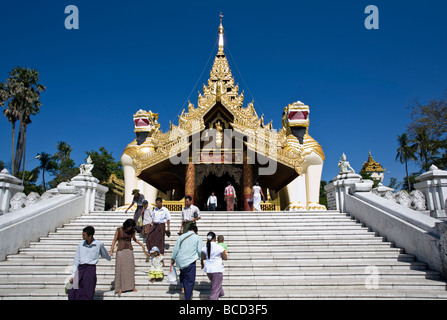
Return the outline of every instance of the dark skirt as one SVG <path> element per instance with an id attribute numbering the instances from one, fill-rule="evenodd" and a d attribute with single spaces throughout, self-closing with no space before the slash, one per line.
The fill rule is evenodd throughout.
<path id="1" fill-rule="evenodd" d="M 95 292 L 96 284 L 97 280 L 96 271 L 96 265 L 84 264 L 78 266 L 78 289 L 70 289 L 68 293 L 68 300 L 93 300 Z"/>
<path id="2" fill-rule="evenodd" d="M 157 246 L 159 249 L 161 254 L 164 254 L 165 240 L 165 223 L 160 223 L 162 224 L 154 224 L 151 228 L 147 237 L 146 242 L 147 247 L 148 251 L 150 251 L 152 247 Z"/>
<path id="3" fill-rule="evenodd" d="M 133 220 L 135 221 L 135 224 L 137 224 L 138 220 L 140 217 L 142 213 L 143 206 L 137 206 L 137 208 L 134 214 Z M 136 229 L 139 234 L 142 230 L 142 227 L 136 226 Z"/>
<path id="4" fill-rule="evenodd" d="M 196 222 L 188 221 L 184 221 L 183 226 L 182 233 L 184 233 L 188 232 L 188 229 L 190 225 L 196 225 Z"/>

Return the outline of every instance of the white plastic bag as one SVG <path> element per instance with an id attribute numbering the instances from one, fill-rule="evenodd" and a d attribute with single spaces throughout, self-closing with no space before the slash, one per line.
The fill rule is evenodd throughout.
<path id="1" fill-rule="evenodd" d="M 169 284 L 178 285 L 177 274 L 175 266 L 171 266 L 170 271 L 167 276 L 167 281 Z"/>

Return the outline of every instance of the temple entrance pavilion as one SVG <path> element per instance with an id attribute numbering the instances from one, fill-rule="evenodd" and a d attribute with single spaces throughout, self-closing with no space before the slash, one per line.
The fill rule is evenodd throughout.
<path id="1" fill-rule="evenodd" d="M 195 205 L 204 210 L 209 196 L 213 190 L 218 200 L 218 206 L 217 210 L 221 209 L 225 210 L 224 199 L 224 190 L 228 181 L 235 187 L 238 202 L 234 210 L 252 210 L 246 200 L 250 197 L 252 187 L 256 181 L 262 186 L 264 195 L 267 195 L 267 188 L 273 191 L 278 191 L 299 176 L 294 168 L 278 161 L 272 157 L 261 155 L 249 148 L 243 138 L 239 142 L 237 137 L 222 136 L 222 144 L 225 144 L 225 139 L 231 139 L 232 148 L 209 148 L 209 141 L 202 141 L 210 133 L 217 133 L 217 131 L 206 129 L 197 134 L 193 134 L 185 139 L 185 148 L 171 157 L 167 157 L 158 163 L 145 167 L 137 177 L 146 182 L 158 190 L 170 196 L 170 200 L 181 200 L 187 195 L 191 196 Z M 238 135 L 236 131 L 232 130 L 230 123 L 222 123 L 225 127 L 225 133 Z M 259 173 L 269 166 L 276 168 L 271 174 L 265 175 Z M 214 136 L 209 140 L 213 142 Z M 182 160 L 182 152 L 185 156 Z"/>
<path id="2" fill-rule="evenodd" d="M 324 154 L 320 145 L 308 135 L 309 117 L 309 107 L 298 101 L 284 108 L 282 119 L 282 129 L 278 131 L 273 129 L 272 122 L 265 124 L 263 115 L 258 117 L 252 101 L 244 108 L 244 94 L 239 92 L 239 85 L 235 83 L 224 50 L 224 30 L 221 22 L 219 29 L 219 47 L 207 82 L 199 93 L 197 107 L 189 101 L 187 110 L 183 109 L 176 124 L 171 122 L 168 132 L 161 132 L 157 113 L 140 109 L 134 116 L 134 130 L 136 137 L 125 149 L 121 158 L 124 171 L 126 204 L 131 203 L 131 190 L 139 188 L 152 205 L 158 195 L 171 202 L 176 209 L 181 208 L 181 200 L 188 195 L 193 198 L 193 203 L 203 210 L 211 191 L 215 191 L 219 204 L 223 204 L 223 194 L 227 181 L 231 181 L 236 190 L 238 202 L 236 210 L 251 210 L 248 201 L 255 182 L 259 182 L 268 201 L 268 190 L 275 196 L 273 208 L 264 206 L 263 210 L 279 210 L 279 201 L 284 210 L 325 210 L 324 206 L 319 205 L 319 187 Z"/>

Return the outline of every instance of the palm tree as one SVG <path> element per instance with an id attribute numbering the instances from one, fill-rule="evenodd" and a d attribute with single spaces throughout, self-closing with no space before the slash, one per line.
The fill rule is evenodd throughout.
<path id="1" fill-rule="evenodd" d="M 39 74 L 36 70 L 26 68 L 16 67 L 9 73 L 9 77 L 4 84 L 0 84 L 0 105 L 4 106 L 5 102 L 9 101 L 7 111 L 3 112 L 13 126 L 13 136 L 12 140 L 14 145 L 15 129 L 15 122 L 20 120 L 19 132 L 15 155 L 12 149 L 12 174 L 14 175 L 19 171 L 22 161 L 25 167 L 26 135 L 27 126 L 31 123 L 31 116 L 39 113 L 41 104 L 40 101 L 40 93 L 44 91 L 45 87 L 38 83 L 39 79 Z"/>
<path id="2" fill-rule="evenodd" d="M 71 146 L 65 142 L 63 141 L 59 141 L 57 144 L 57 148 L 58 152 L 54 154 L 54 158 L 58 160 L 62 163 L 66 161 L 69 158 L 72 151 L 73 150 Z"/>
<path id="3" fill-rule="evenodd" d="M 15 133 L 15 125 L 17 121 L 18 121 L 20 117 L 20 113 L 17 107 L 17 103 L 12 102 L 8 104 L 8 106 L 3 112 L 4 115 L 12 125 L 12 132 L 11 155 L 11 171 L 14 176 L 16 172 L 14 165 L 14 155 Z M 0 82 L 0 104 L 3 108 L 5 104 L 11 97 L 11 92 L 15 90 L 11 90 L 11 85 L 8 86 Z"/>
<path id="4" fill-rule="evenodd" d="M 403 134 L 397 137 L 398 145 L 400 146 L 396 149 L 397 153 L 395 160 L 399 160 L 400 164 L 405 164 L 406 176 L 409 190 L 410 188 L 410 183 L 408 171 L 408 161 L 411 160 L 417 160 L 415 156 L 416 149 L 416 145 L 409 145 L 410 141 L 406 133 Z"/>
<path id="5" fill-rule="evenodd" d="M 436 154 L 437 154 L 439 146 L 436 140 L 432 140 L 427 132 L 424 128 L 419 128 L 413 141 L 419 155 L 422 168 L 425 172 L 429 170 L 430 164 Z"/>
<path id="6" fill-rule="evenodd" d="M 44 193 L 46 190 L 45 175 L 45 171 L 49 172 L 53 171 L 57 169 L 57 163 L 55 162 L 53 157 L 49 154 L 45 152 L 41 152 L 40 154 L 39 161 L 40 159 L 40 164 L 38 168 L 42 170 L 42 177 Z"/>

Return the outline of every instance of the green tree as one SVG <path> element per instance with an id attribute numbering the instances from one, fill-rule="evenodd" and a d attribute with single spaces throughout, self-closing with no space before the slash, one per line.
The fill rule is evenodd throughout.
<path id="1" fill-rule="evenodd" d="M 408 133 L 417 146 L 418 154 L 421 166 L 421 171 L 427 171 L 432 163 L 442 169 L 447 169 L 447 91 L 443 98 L 429 100 L 428 104 L 422 104 L 417 100 L 411 105 L 412 109 L 411 115 L 412 121 L 408 126 Z"/>
<path id="2" fill-rule="evenodd" d="M 63 162 L 70 158 L 70 155 L 73 150 L 71 146 L 65 142 L 63 141 L 58 141 L 57 145 L 57 150 L 58 150 L 54 155 L 53 157 L 61 162 Z"/>
<path id="3" fill-rule="evenodd" d="M 111 153 L 106 150 L 105 147 L 100 147 L 99 152 L 94 150 L 85 153 L 91 157 L 94 167 L 92 171 L 92 175 L 98 179 L 101 183 L 105 183 L 109 178 L 112 173 L 116 174 L 118 178 L 123 179 L 123 175 L 122 166 L 120 161 L 115 161 L 115 160 Z"/>
<path id="4" fill-rule="evenodd" d="M 63 141 L 59 141 L 57 144 L 57 152 L 52 157 L 57 161 L 57 169 L 53 173 L 54 179 L 48 183 L 51 188 L 55 188 L 59 183 L 69 181 L 75 176 L 79 173 L 79 169 L 75 165 L 74 161 L 72 160 L 70 156 L 73 149 L 69 144 Z"/>
<path id="5" fill-rule="evenodd" d="M 327 181 L 323 180 L 321 180 L 320 185 L 320 195 L 319 202 L 321 205 L 325 205 L 327 208 L 327 194 L 325 189 L 323 187 L 327 185 Z"/>
<path id="6" fill-rule="evenodd" d="M 373 188 L 376 188 L 378 186 L 379 180 L 373 178 L 371 174 L 363 170 L 358 173 L 361 175 L 362 179 L 371 180 L 373 181 Z"/>
<path id="7" fill-rule="evenodd" d="M 4 162 L 0 160 L 0 171 L 4 169 L 5 167 L 5 166 Z"/>
<path id="8" fill-rule="evenodd" d="M 37 167 L 30 171 L 29 170 L 25 170 L 24 178 L 23 176 L 23 172 L 18 172 L 17 177 L 22 180 L 22 176 L 23 177 L 23 182 L 24 190 L 23 192 L 27 195 L 31 192 L 36 192 L 40 194 L 41 196 L 44 192 L 42 186 L 36 184 L 39 176 L 40 171 L 39 167 Z"/>
<path id="9" fill-rule="evenodd" d="M 57 168 L 57 164 L 53 157 L 49 154 L 45 152 L 41 152 L 39 160 L 40 160 L 40 164 L 38 167 L 42 172 L 42 180 L 43 190 L 46 191 L 45 172 L 45 171 L 50 172 L 54 172 Z"/>
<path id="10" fill-rule="evenodd" d="M 447 91 L 443 98 L 430 100 L 428 104 L 424 105 L 417 100 L 415 100 L 411 106 L 412 108 L 411 116 L 413 120 L 408 126 L 408 131 L 412 136 L 416 136 L 421 129 L 426 131 L 428 136 L 434 139 L 445 139 L 447 132 Z"/>
<path id="11" fill-rule="evenodd" d="M 107 210 L 114 206 L 113 199 L 113 192 L 112 190 L 113 184 L 109 184 L 107 183 L 112 173 L 116 173 L 115 174 L 119 179 L 123 179 L 124 177 L 122 166 L 120 161 L 116 161 L 113 157 L 111 153 L 107 151 L 104 147 L 100 147 L 99 152 L 93 150 L 85 153 L 90 156 L 94 165 L 94 167 L 92 171 L 92 175 L 98 179 L 100 183 L 109 187 L 109 190 L 106 194 L 106 204 L 105 209 Z"/>
<path id="12" fill-rule="evenodd" d="M 389 188 L 398 189 L 401 187 L 403 183 L 402 182 L 398 182 L 397 180 L 398 179 L 394 177 L 390 177 L 390 181 L 388 186 Z"/>
<path id="13" fill-rule="evenodd" d="M 20 114 L 18 105 L 17 100 L 13 99 L 8 105 L 6 109 L 3 112 L 4 115 L 12 125 L 11 146 L 11 169 L 13 176 L 16 172 L 14 165 L 14 159 L 15 151 L 14 153 L 15 137 L 15 123 L 20 119 Z M 0 106 L 5 107 L 5 103 L 10 100 L 13 94 L 18 91 L 16 88 L 15 80 L 9 78 L 6 84 L 0 82 Z"/>
<path id="14" fill-rule="evenodd" d="M 408 161 L 411 160 L 417 160 L 415 156 L 416 150 L 416 149 L 415 145 L 409 145 L 410 141 L 409 136 L 405 133 L 403 133 L 403 134 L 397 137 L 398 144 L 397 153 L 395 160 L 399 160 L 400 163 L 405 165 L 407 184 L 407 186 L 410 186 L 410 181 L 408 171 Z"/>
<path id="15" fill-rule="evenodd" d="M 438 150 L 441 145 L 438 140 L 433 140 L 429 135 L 427 130 L 420 128 L 417 132 L 415 136 L 412 140 L 416 148 L 421 166 L 422 171 L 428 171 L 431 165 L 435 161 Z"/>
<path id="16" fill-rule="evenodd" d="M 44 91 L 45 87 L 38 83 L 39 79 L 39 74 L 37 70 L 19 67 L 15 67 L 9 74 L 10 75 L 5 83 L 0 84 L 0 104 L 3 108 L 7 102 L 8 106 L 4 113 L 12 125 L 12 174 L 16 175 L 20 168 L 23 160 L 23 166 L 25 166 L 26 138 L 27 127 L 31 122 L 31 116 L 39 113 L 41 105 L 40 100 L 40 93 Z M 15 122 L 20 121 L 16 150 L 14 152 Z"/>

